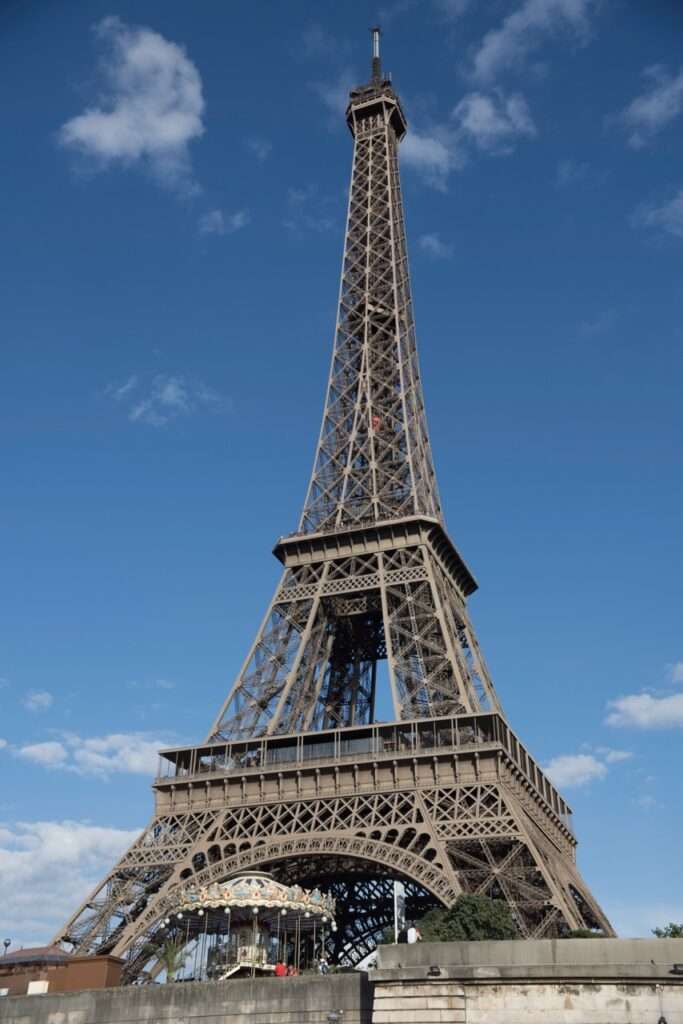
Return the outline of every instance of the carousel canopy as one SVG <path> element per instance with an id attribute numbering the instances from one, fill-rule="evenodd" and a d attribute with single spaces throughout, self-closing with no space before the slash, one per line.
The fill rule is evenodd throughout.
<path id="1" fill-rule="evenodd" d="M 335 912 L 335 900 L 317 889 L 305 890 L 298 885 L 287 886 L 276 881 L 267 873 L 251 873 L 232 878 L 220 883 L 214 882 L 207 886 L 188 885 L 180 891 L 174 913 L 195 913 L 201 909 L 219 909 L 230 910 L 242 908 L 303 914 L 334 920 Z"/>

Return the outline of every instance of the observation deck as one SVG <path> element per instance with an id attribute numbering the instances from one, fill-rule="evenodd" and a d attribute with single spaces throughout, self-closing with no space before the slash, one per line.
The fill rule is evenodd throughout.
<path id="1" fill-rule="evenodd" d="M 526 796 L 525 804 L 535 803 L 552 822 L 570 847 L 575 847 L 570 808 L 500 714 L 492 713 L 438 717 L 236 741 L 167 749 L 160 752 L 158 775 L 154 782 L 159 812 L 211 806 L 215 800 L 220 804 L 320 796 L 339 792 L 344 782 L 355 790 L 439 786 L 500 780 L 503 772 L 521 796 Z"/>

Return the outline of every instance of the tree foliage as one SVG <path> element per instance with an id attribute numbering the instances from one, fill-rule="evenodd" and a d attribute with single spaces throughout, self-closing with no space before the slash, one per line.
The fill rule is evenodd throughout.
<path id="1" fill-rule="evenodd" d="M 602 930 L 593 930 L 585 927 L 570 930 L 561 937 L 566 938 L 605 938 L 607 937 Z"/>
<path id="2" fill-rule="evenodd" d="M 447 909 L 434 909 L 429 912 L 417 923 L 424 941 L 455 941 L 509 939 L 519 938 L 518 931 L 507 904 L 501 900 L 494 900 L 483 895 L 465 894 L 458 897 L 453 906 Z"/>
<path id="3" fill-rule="evenodd" d="M 658 938 L 683 938 L 683 923 L 678 923 L 670 922 L 669 924 L 663 927 L 653 929 L 653 934 Z"/>

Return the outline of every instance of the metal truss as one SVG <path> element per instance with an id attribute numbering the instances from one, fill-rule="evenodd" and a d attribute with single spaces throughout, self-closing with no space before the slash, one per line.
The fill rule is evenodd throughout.
<path id="1" fill-rule="evenodd" d="M 557 936 L 576 926 L 613 930 L 577 872 L 566 805 L 508 728 L 469 618 L 465 600 L 478 586 L 444 529 L 428 435 L 416 349 L 397 151 L 407 127 L 399 101 L 375 58 L 371 82 L 352 92 L 346 117 L 355 143 L 334 351 L 314 467 L 297 533 L 280 538 L 274 552 L 284 565 L 284 573 L 248 655 L 201 748 L 166 753 L 174 772 L 155 781 L 157 811 L 152 823 L 53 941 L 79 953 L 110 952 L 126 958 L 127 981 L 147 977 L 150 945 L 181 884 L 222 879 L 241 870 L 264 869 L 289 882 L 311 882 L 336 894 L 342 922 L 330 950 L 339 962 L 356 963 L 370 950 L 391 918 L 391 879 L 405 880 L 414 916 L 433 905 L 449 905 L 464 891 L 506 900 L 524 937 Z M 396 724 L 373 726 L 380 664 L 385 664 Z M 418 749 L 423 732 L 435 749 Z M 300 760 L 309 748 L 318 760 Z M 406 736 L 418 747 L 402 749 Z M 304 747 L 315 733 L 317 746 Z"/>

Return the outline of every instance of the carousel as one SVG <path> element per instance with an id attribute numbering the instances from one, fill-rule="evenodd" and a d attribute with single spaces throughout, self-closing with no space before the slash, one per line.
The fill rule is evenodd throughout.
<path id="1" fill-rule="evenodd" d="M 179 892 L 174 906 L 157 935 L 160 956 L 169 977 L 179 981 L 202 980 L 223 980 L 236 975 L 295 974 L 326 962 L 326 944 L 331 932 L 336 931 L 334 900 L 317 889 L 305 890 L 298 885 L 287 886 L 275 881 L 270 874 L 253 872 L 203 887 L 188 885 Z M 169 948 L 176 951 L 175 958 L 164 953 Z"/>

